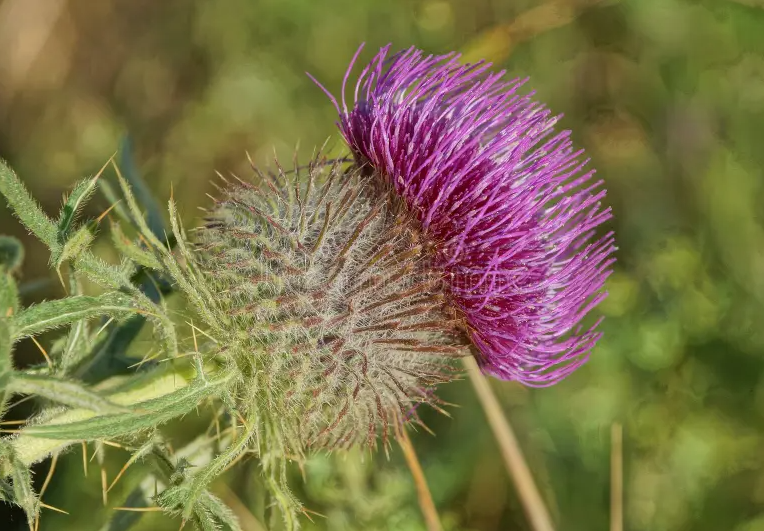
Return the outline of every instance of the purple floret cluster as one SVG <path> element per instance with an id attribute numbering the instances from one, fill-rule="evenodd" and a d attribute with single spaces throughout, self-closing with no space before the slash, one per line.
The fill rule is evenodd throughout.
<path id="1" fill-rule="evenodd" d="M 451 303 L 460 313 L 484 371 L 502 379 L 519 381 L 532 387 L 555 384 L 582 364 L 601 335 L 595 323 L 584 328 L 581 321 L 606 295 L 602 286 L 610 273 L 615 247 L 612 232 L 596 238 L 594 229 L 611 217 L 611 210 L 600 205 L 606 193 L 600 180 L 592 180 L 594 170 L 587 170 L 582 150 L 573 149 L 569 131 L 554 131 L 558 118 L 529 94 L 518 93 L 526 79 L 504 80 L 504 72 L 490 72 L 491 63 L 461 64 L 457 55 L 426 56 L 415 47 L 389 56 L 389 46 L 382 49 L 362 71 L 354 87 L 352 107 L 345 100 L 347 84 L 357 53 L 346 74 L 339 102 L 327 92 L 340 115 L 339 128 L 358 161 L 386 178 L 416 217 L 433 251 L 433 261 L 442 271 Z"/>

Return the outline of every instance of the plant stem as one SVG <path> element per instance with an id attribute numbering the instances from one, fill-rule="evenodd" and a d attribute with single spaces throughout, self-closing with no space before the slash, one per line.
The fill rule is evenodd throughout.
<path id="1" fill-rule="evenodd" d="M 531 525 L 533 531 L 555 531 L 549 513 L 539 492 L 511 427 L 502 410 L 500 405 L 487 380 L 482 374 L 478 365 L 473 356 L 464 359 L 464 363 L 500 449 L 503 458 L 509 475 L 512 479 Z"/>
<path id="2" fill-rule="evenodd" d="M 442 531 L 442 526 L 430 491 L 420 463 L 414 449 L 405 427 L 401 427 L 398 434 L 398 441 L 403 451 L 406 461 L 411 472 L 417 489 L 419 504 L 424 517 L 428 531 Z"/>
<path id="3" fill-rule="evenodd" d="M 621 424 L 617 423 L 613 423 L 611 427 L 611 518 L 610 531 L 623 531 L 623 456 L 622 452 L 623 444 L 623 432 Z"/>

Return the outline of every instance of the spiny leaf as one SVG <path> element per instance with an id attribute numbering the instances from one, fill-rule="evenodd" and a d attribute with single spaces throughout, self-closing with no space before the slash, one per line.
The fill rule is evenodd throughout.
<path id="1" fill-rule="evenodd" d="M 241 531 L 241 527 L 239 523 L 238 519 L 231 509 L 220 499 L 206 490 L 199 500 L 201 506 L 206 509 L 206 512 L 213 517 L 214 521 L 218 522 L 223 525 L 225 529 L 232 531 Z"/>
<path id="2" fill-rule="evenodd" d="M 70 324 L 82 319 L 90 319 L 103 316 L 118 316 L 142 311 L 138 308 L 134 298 L 119 292 L 111 292 L 96 296 L 75 296 L 41 303 L 22 310 L 14 319 L 14 332 L 15 340 L 35 335 L 50 329 Z"/>
<path id="3" fill-rule="evenodd" d="M 67 440 L 90 440 L 119 437 L 133 435 L 142 430 L 152 428 L 192 411 L 206 398 L 216 393 L 231 379 L 232 375 L 223 375 L 207 382 L 197 379 L 187 386 L 164 396 L 135 404 L 134 412 L 97 416 L 84 420 L 67 423 L 55 423 L 32 425 L 23 429 L 22 433 L 34 437 Z"/>
<path id="4" fill-rule="evenodd" d="M 112 240 L 116 248 L 125 256 L 139 265 L 151 269 L 158 270 L 162 270 L 162 265 L 154 254 L 141 247 L 125 235 L 118 223 L 113 223 L 111 230 Z"/>
<path id="5" fill-rule="evenodd" d="M 99 187 L 104 197 L 106 198 L 110 205 L 113 205 L 113 210 L 120 219 L 128 223 L 133 223 L 129 213 L 124 206 L 121 199 L 111 183 L 104 179 L 99 181 Z"/>
<path id="6" fill-rule="evenodd" d="M 77 183 L 71 193 L 65 198 L 59 218 L 58 223 L 58 239 L 60 243 L 66 242 L 69 238 L 69 234 L 79 213 L 95 191 L 97 181 L 108 164 L 112 160 L 110 159 L 93 178 L 81 181 Z"/>
<path id="7" fill-rule="evenodd" d="M 118 181 L 135 226 L 150 245 L 154 247 L 156 251 L 164 251 L 168 252 L 162 239 L 166 236 L 163 234 L 157 235 L 149 226 L 143 213 L 140 208 L 132 191 L 131 185 L 123 176 L 119 168 L 114 165 Z"/>
<path id="8" fill-rule="evenodd" d="M 13 171 L 4 161 L 0 158 L 0 194 L 4 195 L 10 207 L 25 226 L 54 252 L 61 245 L 58 240 L 58 227 L 42 210 L 39 205 L 32 197 Z M 103 286 L 107 286 L 114 289 L 129 285 L 129 278 L 125 278 L 123 272 L 118 268 L 107 264 L 87 250 L 78 256 L 75 263 L 75 268 L 83 272 L 93 281 Z"/>
<path id="9" fill-rule="evenodd" d="M 92 222 L 82 226 L 61 245 L 52 251 L 51 258 L 51 262 L 57 271 L 59 271 L 64 262 L 81 255 L 86 250 L 90 247 L 95 238 L 96 223 Z"/>
<path id="10" fill-rule="evenodd" d="M 8 480 L 4 479 L 0 479 L 0 501 L 7 502 L 11 501 L 13 497 L 13 491 L 12 486 Z"/>
<path id="11" fill-rule="evenodd" d="M 77 382 L 64 380 L 55 377 L 42 375 L 32 375 L 18 372 L 13 375 L 8 385 L 8 390 L 15 393 L 39 396 L 66 406 L 85 409 L 99 413 L 123 413 L 131 410 L 126 407 L 114 404 L 99 394 L 84 387 Z"/>
<path id="12" fill-rule="evenodd" d="M 12 275 L 0 266 L 0 318 L 8 318 L 18 313 L 19 309 L 19 292 L 15 281 Z"/>
<path id="13" fill-rule="evenodd" d="M 162 239 L 166 232 L 162 212 L 158 203 L 142 178 L 134 162 L 132 139 L 128 136 L 124 136 L 120 147 L 119 162 L 119 166 L 123 171 L 123 175 L 134 191 L 136 199 L 146 212 L 146 222 L 149 229 L 156 237 Z"/>
<path id="14" fill-rule="evenodd" d="M 199 472 L 195 474 L 192 482 L 189 488 L 183 513 L 184 517 L 189 518 L 195 505 L 201 498 L 205 491 L 216 477 L 221 474 L 228 464 L 246 450 L 250 442 L 256 433 L 258 423 L 253 419 L 245 428 L 244 432 L 240 438 L 229 446 Z"/>
<path id="15" fill-rule="evenodd" d="M 81 319 L 74 322 L 65 338 L 63 338 L 60 353 L 60 358 L 57 364 L 57 369 L 60 374 L 68 374 L 70 369 L 90 354 L 91 349 L 88 334 L 88 319 Z M 70 275 L 69 279 L 70 283 L 70 292 L 74 295 L 82 295 L 82 285 L 76 275 Z M 55 351 L 52 346 L 51 352 Z"/>
<path id="16" fill-rule="evenodd" d="M 55 246 L 57 242 L 57 227 L 49 217 L 44 213 L 39 205 L 32 197 L 13 171 L 4 161 L 0 158 L 0 193 L 4 195 L 10 207 L 25 226 L 43 242 L 49 247 Z"/>
<path id="17" fill-rule="evenodd" d="M 4 266 L 0 265 L 0 418 L 4 416 L 6 402 L 8 397 L 7 384 L 13 372 L 12 353 L 13 340 L 12 333 L 11 317 L 18 312 L 19 302 L 18 292 L 15 281 L 10 273 Z"/>
<path id="18" fill-rule="evenodd" d="M 5 406 L 8 396 L 7 386 L 13 372 L 12 355 L 12 342 L 11 337 L 10 324 L 8 319 L 0 316 L 0 419 L 5 412 Z"/>
<path id="19" fill-rule="evenodd" d="M 12 481 L 12 492 L 13 502 L 21 507 L 25 513 L 31 530 L 39 512 L 39 502 L 32 485 L 32 479 L 30 471 L 28 467 L 18 459 L 12 447 L 6 444 L 0 444 L 0 462 L 5 464 L 5 469 L 10 476 Z"/>

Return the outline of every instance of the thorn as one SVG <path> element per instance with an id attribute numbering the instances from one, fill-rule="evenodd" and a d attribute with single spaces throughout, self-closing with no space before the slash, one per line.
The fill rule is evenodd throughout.
<path id="1" fill-rule="evenodd" d="M 108 215 L 111 210 L 116 207 L 119 202 L 121 202 L 121 199 L 119 199 L 110 206 L 96 218 L 96 223 L 100 223 L 103 219 L 104 217 Z"/>
<path id="2" fill-rule="evenodd" d="M 29 395 L 19 400 L 8 406 L 9 407 L 5 410 L 7 411 L 21 404 L 30 400 L 36 396 L 34 395 Z"/>
<path id="3" fill-rule="evenodd" d="M 116 150 L 112 155 L 105 163 L 95 176 L 93 177 L 92 182 L 95 182 L 101 175 L 106 168 L 110 163 L 113 163 L 113 161 L 118 152 Z"/>
<path id="4" fill-rule="evenodd" d="M 101 477 L 102 495 L 102 499 L 104 507 L 106 507 L 108 502 L 107 474 L 105 468 L 101 466 Z"/>
<path id="5" fill-rule="evenodd" d="M 186 321 L 186 324 L 188 324 L 194 329 L 212 341 L 217 344 L 219 344 L 219 342 L 203 330 L 195 326 L 192 322 Z"/>
<path id="6" fill-rule="evenodd" d="M 132 458 L 125 463 L 125 464 L 116 476 L 111 484 L 106 490 L 107 494 L 116 484 L 132 463 Z"/>
<path id="7" fill-rule="evenodd" d="M 82 440 L 83 461 L 84 472 L 84 476 L 87 477 L 88 464 L 87 455 L 87 444 L 83 441 Z"/>
<path id="8" fill-rule="evenodd" d="M 193 324 L 193 320 L 191 320 L 191 325 L 193 340 L 195 350 L 198 354 L 199 351 L 197 339 L 195 331 L 195 328 Z"/>
<path id="9" fill-rule="evenodd" d="M 114 507 L 113 510 L 123 511 L 140 512 L 160 512 L 164 510 L 159 507 L 125 507 L 119 506 L 121 507 Z"/>
<path id="10" fill-rule="evenodd" d="M 128 367 L 128 368 L 132 368 L 137 366 L 139 368 L 145 363 L 154 359 L 160 355 L 160 353 L 158 352 L 153 354 L 152 355 L 150 351 L 142 360 L 136 363 L 129 366 Z"/>
<path id="11" fill-rule="evenodd" d="M 60 267 L 57 267 L 56 272 L 61 284 L 64 291 L 65 295 L 68 295 L 68 291 L 66 286 L 62 275 L 60 269 Z"/>
<path id="12" fill-rule="evenodd" d="M 197 352 L 190 352 L 188 353 L 180 354 L 173 357 L 164 358 L 157 361 L 160 363 L 177 360 L 177 359 L 190 356 L 194 356 L 198 354 Z"/>
<path id="13" fill-rule="evenodd" d="M 52 478 L 55 471 L 59 454 L 57 453 L 52 456 L 50 468 L 42 486 L 40 490 L 39 495 L 40 500 L 41 500 Z"/>
<path id="14" fill-rule="evenodd" d="M 303 506 L 302 511 L 305 515 L 307 517 L 313 522 L 313 521 L 308 514 L 309 513 L 324 518 L 328 518 L 327 516 L 323 514 L 316 511 L 311 510 L 304 507 Z"/>
<path id="15" fill-rule="evenodd" d="M 112 316 L 96 333 L 94 337 L 97 337 L 114 319 Z"/>
<path id="16" fill-rule="evenodd" d="M 70 514 L 66 511 L 50 505 L 46 504 L 42 502 L 39 502 L 40 507 L 64 514 L 68 515 Z"/>
<path id="17" fill-rule="evenodd" d="M 53 367 L 52 361 L 46 351 L 36 339 L 34 336 L 30 336 L 32 340 L 39 349 L 43 355 L 47 363 L 48 367 L 52 369 Z"/>

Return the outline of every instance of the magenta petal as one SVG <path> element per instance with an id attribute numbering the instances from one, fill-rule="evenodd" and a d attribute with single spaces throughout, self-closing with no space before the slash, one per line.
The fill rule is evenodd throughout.
<path id="1" fill-rule="evenodd" d="M 436 264 L 442 268 L 452 301 L 464 317 L 484 370 L 496 377 L 535 386 L 553 385 L 581 365 L 601 335 L 595 326 L 580 331 L 580 321 L 606 296 L 602 285 L 611 272 L 615 247 L 612 233 L 594 240 L 593 230 L 611 217 L 610 209 L 601 206 L 605 194 L 601 181 L 590 183 L 594 170 L 584 171 L 583 151 L 573 149 L 569 131 L 555 132 L 556 118 L 541 104 L 517 92 L 526 80 L 502 81 L 503 72 L 491 73 L 489 63 L 460 64 L 458 55 L 427 56 L 412 47 L 388 58 L 389 46 L 381 49 L 356 81 L 352 108 L 347 108 L 344 95 L 352 65 L 345 76 L 340 104 L 332 99 L 340 115 L 339 128 L 357 158 L 387 178 L 417 216 L 426 234 L 437 247 Z"/>

